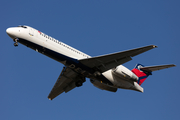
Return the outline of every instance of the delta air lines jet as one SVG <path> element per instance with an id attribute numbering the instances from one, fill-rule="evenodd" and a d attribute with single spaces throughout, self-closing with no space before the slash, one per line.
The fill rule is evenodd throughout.
<path id="1" fill-rule="evenodd" d="M 95 57 L 92 57 L 52 37 L 31 27 L 22 25 L 24 26 L 12 27 L 7 29 L 6 31 L 8 35 L 12 38 L 14 42 L 14 46 L 18 46 L 18 43 L 20 43 L 59 62 L 65 65 L 57 80 L 48 97 L 51 101 L 53 99 L 63 92 L 67 93 L 68 92 L 76 87 L 80 87 L 86 80 L 86 78 L 89 78 L 91 82 L 94 86 L 103 90 L 111 91 L 112 92 L 116 92 L 118 88 L 127 89 L 143 92 L 141 85 L 148 76 L 152 75 L 152 71 L 163 69 L 175 66 L 175 64 L 144 67 L 144 66 L 138 63 L 132 71 L 121 65 L 133 59 L 132 57 L 157 47 L 156 45 L 151 45 L 134 49 L 119 52 L 111 54 L 103 55 Z"/>

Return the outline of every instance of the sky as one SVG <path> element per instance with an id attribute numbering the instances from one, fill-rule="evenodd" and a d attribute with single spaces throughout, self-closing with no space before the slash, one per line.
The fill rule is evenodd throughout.
<path id="1" fill-rule="evenodd" d="M 124 1 L 116 0 L 93 0 L 89 1 L 81 0 L 50 0 L 52 1 L 36 0 L 27 1 L 23 0 L 3 0 L 0 6 L 0 13 L 1 17 L 0 22 L 0 35 L 1 40 L 0 55 L 0 73 L 1 77 L 0 82 L 0 119 L 5 120 L 55 120 L 59 119 L 66 120 L 90 120 L 94 119 L 109 120 L 109 119 L 118 120 L 122 119 L 125 120 L 161 120 L 179 120 L 180 116 L 180 109 L 179 71 L 180 57 L 179 53 L 180 49 L 180 0 L 128 0 Z M 69 92 L 60 95 L 50 102 L 47 97 L 58 77 L 63 67 L 62 64 L 35 51 L 21 44 L 17 47 L 13 46 L 13 41 L 6 33 L 6 29 L 10 27 L 14 27 L 19 25 L 27 25 L 39 30 L 91 56 L 97 56 L 121 51 L 149 45 L 156 45 L 159 47 L 134 57 L 133 60 L 124 64 L 128 69 L 133 69 L 136 64 L 140 63 L 146 66 L 166 64 L 176 64 L 176 67 L 154 72 L 142 85 L 144 89 L 144 93 L 128 90 L 119 89 L 115 94 L 107 91 L 101 90 L 93 86 L 87 78 L 82 87 L 76 88 Z"/>

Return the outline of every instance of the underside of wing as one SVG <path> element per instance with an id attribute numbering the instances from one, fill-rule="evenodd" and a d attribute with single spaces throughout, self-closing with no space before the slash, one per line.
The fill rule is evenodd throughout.
<path id="1" fill-rule="evenodd" d="M 83 82 L 85 81 L 85 77 L 83 77 L 78 74 L 69 68 L 68 67 L 66 68 L 64 67 L 54 86 L 51 91 L 48 97 L 48 99 L 52 100 L 53 99 L 60 94 L 64 92 L 66 93 L 70 91 L 71 90 L 76 87 L 76 83 L 77 81 L 81 81 Z"/>
<path id="2" fill-rule="evenodd" d="M 176 66 L 177 65 L 171 64 L 167 65 L 163 65 L 153 66 L 149 66 L 140 68 L 140 70 L 150 71 L 150 72 L 159 70 L 168 68 Z"/>
<path id="3" fill-rule="evenodd" d="M 95 57 L 79 60 L 81 63 L 89 67 L 99 71 L 100 73 L 101 71 L 101 73 L 113 68 L 121 64 L 123 64 L 133 59 L 130 57 L 133 57 L 137 55 L 147 51 L 156 47 L 158 47 L 154 45 L 150 45 L 148 46 L 147 46 L 139 48 L 129 50 L 116 53 L 106 55 Z"/>

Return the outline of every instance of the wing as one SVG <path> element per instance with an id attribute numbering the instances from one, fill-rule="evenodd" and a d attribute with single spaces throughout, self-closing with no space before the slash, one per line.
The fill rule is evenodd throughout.
<path id="1" fill-rule="evenodd" d="M 177 65 L 171 64 L 167 65 L 163 65 L 153 66 L 149 66 L 140 68 L 140 70 L 150 71 L 150 72 L 159 70 L 168 68 L 176 66 Z"/>
<path id="2" fill-rule="evenodd" d="M 50 93 L 48 97 L 48 99 L 52 100 L 53 99 L 60 94 L 64 92 L 66 93 L 75 88 L 76 87 L 75 83 L 80 80 L 84 82 L 85 81 L 85 77 L 83 77 L 78 74 L 69 68 L 64 67 L 55 84 Z"/>
<path id="3" fill-rule="evenodd" d="M 137 55 L 147 51 L 151 49 L 158 47 L 154 45 L 150 45 L 148 46 L 147 46 L 139 48 L 129 50 L 116 53 L 106 55 L 95 57 L 79 60 L 81 63 L 89 67 L 99 71 L 100 73 L 101 71 L 101 73 L 113 68 L 119 65 L 127 62 L 133 59 L 130 57 L 133 57 Z"/>

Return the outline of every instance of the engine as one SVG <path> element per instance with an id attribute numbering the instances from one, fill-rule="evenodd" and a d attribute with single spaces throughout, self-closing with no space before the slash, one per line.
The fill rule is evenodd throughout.
<path id="1" fill-rule="evenodd" d="M 117 88 L 112 87 L 101 82 L 97 80 L 90 79 L 91 83 L 96 87 L 102 90 L 108 90 L 106 91 L 116 92 L 117 90 Z"/>
<path id="2" fill-rule="evenodd" d="M 112 73 L 118 76 L 122 79 L 127 80 L 138 81 L 139 78 L 131 71 L 125 67 L 121 65 L 117 66 L 116 68 L 112 69 Z"/>

